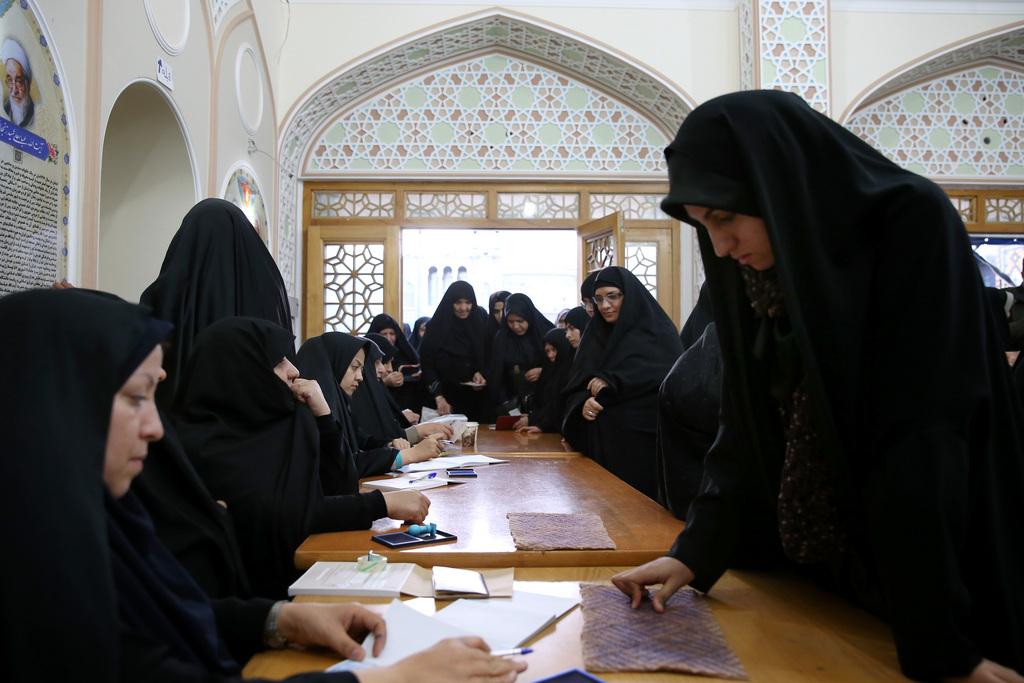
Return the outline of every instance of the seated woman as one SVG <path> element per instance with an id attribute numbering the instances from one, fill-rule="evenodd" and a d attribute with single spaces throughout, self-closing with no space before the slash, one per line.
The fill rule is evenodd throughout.
<path id="1" fill-rule="evenodd" d="M 149 317 L 147 309 L 84 290 L 57 292 L 34 290 L 0 298 L 0 329 L 17 333 L 3 336 L 0 358 L 10 383 L 1 394 L 0 426 L 8 436 L 5 444 L 33 457 L 0 459 L 4 479 L 18 494 L 4 497 L 4 532 L 13 550 L 28 552 L 20 543 L 22 534 L 48 540 L 31 548 L 32 563 L 4 562 L 3 577 L 21 588 L 4 596 L 8 609 L 18 609 L 21 594 L 33 607 L 4 616 L 5 679 L 13 683 L 82 680 L 110 683 L 117 681 L 241 681 L 239 662 L 264 645 L 260 640 L 329 647 L 350 658 L 363 659 L 366 653 L 354 640 L 371 631 L 387 641 L 382 619 L 357 605 L 291 604 L 260 600 L 222 600 L 211 603 L 154 534 L 147 513 L 128 488 L 146 460 L 147 445 L 160 438 L 161 425 L 154 401 L 155 386 L 162 377 L 160 344 L 170 327 Z M 288 681 L 423 681 L 427 675 L 442 680 L 509 680 L 526 665 L 488 656 L 480 639 L 451 639 L 389 667 L 340 674 L 303 674 Z M 65 656 L 51 656 L 56 641 Z M 59 525 L 47 524 L 52 515 L 60 515 Z M 52 505 L 53 495 L 60 495 L 61 506 Z M 46 557 L 47 547 L 60 556 Z"/>
<path id="2" fill-rule="evenodd" d="M 728 567 L 784 561 L 814 573 L 891 622 L 901 668 L 908 677 L 928 681 L 962 676 L 971 681 L 1021 681 L 1024 670 L 1024 495 L 1024 428 L 963 224 L 940 187 L 900 167 L 793 94 L 755 90 L 712 99 L 690 113 L 666 152 L 671 186 L 662 210 L 696 227 L 724 364 L 720 425 L 684 529 L 667 556 L 618 576 L 615 583 L 639 605 L 644 585 L 664 584 L 653 598 L 656 612 L 673 592 L 687 584 L 707 592 Z M 907 271 L 905 253 L 916 253 L 913 272 Z"/>
<path id="3" fill-rule="evenodd" d="M 487 381 L 483 374 L 485 366 L 485 336 L 489 317 L 476 303 L 476 297 L 472 285 L 463 281 L 456 281 L 449 286 L 431 319 L 420 348 L 420 355 L 424 381 L 441 415 L 456 413 L 465 414 L 468 419 L 480 422 L 492 413 L 486 390 Z"/>
<path id="4" fill-rule="evenodd" d="M 546 360 L 531 403 L 530 412 L 522 417 L 515 425 L 516 430 L 525 433 L 559 433 L 564 412 L 562 392 L 569 378 L 575 353 L 567 338 L 566 330 L 555 328 L 547 332 L 543 337 L 544 349 Z"/>
<path id="5" fill-rule="evenodd" d="M 386 384 L 385 379 L 394 372 L 394 362 L 400 351 L 384 337 L 375 333 L 368 333 L 365 338 L 373 343 L 369 349 L 369 355 L 373 362 L 374 372 L 370 373 L 369 362 L 364 370 L 364 381 L 356 395 L 365 387 L 375 388 L 373 392 L 375 411 L 382 415 L 390 416 L 397 424 L 400 436 L 414 445 L 428 437 L 447 438 L 451 437 L 453 431 L 449 425 L 436 423 L 419 423 L 419 415 L 407 409 L 403 410 L 391 396 L 379 388 L 381 384 Z M 372 378 L 375 383 L 369 383 Z"/>
<path id="6" fill-rule="evenodd" d="M 318 382 L 300 378 L 292 362 L 292 333 L 266 321 L 249 318 L 227 318 L 207 328 L 198 336 L 186 369 L 184 387 L 173 416 L 186 451 L 213 496 L 226 502 L 237 531 L 241 553 L 256 596 L 282 596 L 296 574 L 292 554 L 311 533 L 369 527 L 375 519 L 393 515 L 396 519 L 423 520 L 430 502 L 424 498 L 392 498 L 373 494 L 325 495 L 320 478 L 320 459 L 338 457 L 341 436 Z M 349 367 L 353 378 L 361 375 L 361 363 L 355 357 Z"/>
<path id="7" fill-rule="evenodd" d="M 595 278 L 594 300 L 598 313 L 589 324 L 577 350 L 571 376 L 566 385 L 566 409 L 562 433 L 573 448 L 592 458 L 611 472 L 651 498 L 657 497 L 656 451 L 657 391 L 667 373 L 682 351 L 676 327 L 643 284 L 626 268 L 610 267 L 600 271 Z"/>
<path id="8" fill-rule="evenodd" d="M 530 410 L 529 403 L 541 374 L 544 357 L 543 346 L 543 335 L 554 326 L 535 307 L 531 299 L 526 294 L 516 293 L 507 297 L 504 308 L 504 320 L 493 340 L 489 374 L 491 397 L 497 407 L 497 414 L 506 415 L 514 408 L 525 412 Z"/>
<path id="9" fill-rule="evenodd" d="M 579 306 L 569 310 L 566 316 L 565 325 L 566 337 L 574 352 L 578 348 L 583 334 L 591 320 L 591 317 L 583 306 Z"/>

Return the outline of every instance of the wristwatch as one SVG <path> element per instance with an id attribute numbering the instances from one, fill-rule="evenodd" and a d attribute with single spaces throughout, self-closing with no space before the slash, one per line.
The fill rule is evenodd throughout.
<path id="1" fill-rule="evenodd" d="M 278 618 L 280 610 L 288 601 L 277 601 L 272 606 L 267 616 L 264 626 L 263 640 L 268 647 L 274 649 L 283 649 L 289 644 L 288 640 L 278 631 Z"/>

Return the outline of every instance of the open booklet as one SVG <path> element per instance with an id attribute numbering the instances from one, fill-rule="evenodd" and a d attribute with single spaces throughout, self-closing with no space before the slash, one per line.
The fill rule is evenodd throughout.
<path id="1" fill-rule="evenodd" d="M 287 595 L 321 595 L 367 597 L 397 597 L 402 594 L 418 597 L 443 597 L 448 598 L 465 596 L 486 597 L 510 597 L 513 593 L 513 572 L 512 568 L 477 571 L 440 567 L 424 568 L 412 563 L 387 563 L 372 571 L 360 571 L 355 562 L 317 562 L 289 587 Z"/>
<path id="2" fill-rule="evenodd" d="M 407 473 L 414 472 L 426 472 L 439 470 L 509 463 L 508 461 L 484 455 L 472 454 L 470 455 L 448 455 L 403 466 L 400 471 Z"/>
<path id="3" fill-rule="evenodd" d="M 439 611 L 433 616 L 428 616 L 396 600 L 391 603 L 383 615 L 387 626 L 387 641 L 379 657 L 372 657 L 373 635 L 368 636 L 363 645 L 369 656 L 362 662 L 342 661 L 326 671 L 345 671 L 376 666 L 387 666 L 434 645 L 443 639 L 473 635 L 482 637 L 493 650 L 517 647 L 529 640 L 579 603 L 578 597 L 567 598 L 516 590 L 511 598 L 479 600 L 459 600 Z"/>

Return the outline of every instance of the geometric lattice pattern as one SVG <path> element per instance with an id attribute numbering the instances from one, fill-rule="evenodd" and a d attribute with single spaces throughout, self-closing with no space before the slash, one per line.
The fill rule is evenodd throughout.
<path id="1" fill-rule="evenodd" d="M 379 243 L 324 244 L 324 309 L 325 331 L 336 331 L 362 334 L 367 330 L 373 317 L 384 312 L 384 245 Z"/>
<path id="2" fill-rule="evenodd" d="M 610 232 L 604 235 L 585 239 L 586 259 L 586 272 L 590 272 L 615 265 L 614 260 L 615 253 L 613 236 Z"/>
<path id="3" fill-rule="evenodd" d="M 951 202 L 965 224 L 978 222 L 977 213 L 977 200 L 973 197 L 950 197 Z"/>
<path id="4" fill-rule="evenodd" d="M 991 223 L 1024 223 L 1024 200 L 1017 198 L 989 198 L 985 201 L 986 215 L 986 222 Z"/>
<path id="5" fill-rule="evenodd" d="M 492 54 L 450 66 L 395 86 L 332 122 L 314 146 L 306 171 L 311 175 L 354 171 L 370 173 L 404 171 L 495 173 L 524 172 L 648 173 L 662 178 L 666 172 L 663 153 L 667 137 L 642 115 L 592 87 L 550 69 L 501 54 Z"/>
<path id="6" fill-rule="evenodd" d="M 505 193 L 497 193 L 497 218 L 505 219 L 578 219 L 580 212 L 580 197 L 578 193 Z"/>
<path id="7" fill-rule="evenodd" d="M 406 200 L 405 213 L 406 217 L 413 218 L 447 217 L 454 218 L 487 218 L 487 195 L 483 193 L 408 192 L 407 192 L 405 196 Z"/>
<path id="8" fill-rule="evenodd" d="M 626 220 L 666 220 L 670 218 L 661 212 L 660 205 L 663 195 L 657 194 L 601 194 L 591 193 L 590 198 L 590 219 L 596 219 L 617 212 L 622 212 Z"/>
<path id="9" fill-rule="evenodd" d="M 312 214 L 313 218 L 338 217 L 357 217 L 390 218 L 395 216 L 395 192 L 340 192 L 314 191 L 313 196 L 313 207 Z"/>
<path id="10" fill-rule="evenodd" d="M 625 267 L 635 275 L 655 298 L 657 297 L 657 258 L 658 244 L 654 242 L 625 242 Z"/>
<path id="11" fill-rule="evenodd" d="M 296 208 L 298 199 L 298 178 L 302 173 L 302 160 L 318 132 L 328 121 L 388 83 L 399 82 L 436 64 L 451 63 L 489 48 L 524 57 L 538 63 L 548 65 L 570 78 L 578 78 L 616 96 L 667 134 L 673 134 L 692 107 L 676 92 L 654 77 L 611 53 L 567 35 L 547 29 L 523 19 L 497 12 L 408 41 L 354 66 L 324 84 L 300 106 L 282 133 L 279 157 L 279 263 L 289 292 L 294 292 L 296 281 L 295 249 L 297 242 Z"/>
<path id="12" fill-rule="evenodd" d="M 741 85 L 745 88 L 757 87 L 787 91 L 798 94 L 817 110 L 829 114 L 829 10 L 827 0 L 741 0 L 739 5 L 741 37 Z M 758 78 L 753 77 L 755 64 L 758 70 Z"/>
<path id="13" fill-rule="evenodd" d="M 214 31 L 219 30 L 221 23 L 231 8 L 241 0 L 209 0 L 210 13 L 213 20 Z"/>
<path id="14" fill-rule="evenodd" d="M 845 126 L 902 167 L 930 177 L 1024 176 L 1024 76 L 1014 71 L 994 66 L 983 66 L 939 77 L 883 99 L 858 111 Z"/>

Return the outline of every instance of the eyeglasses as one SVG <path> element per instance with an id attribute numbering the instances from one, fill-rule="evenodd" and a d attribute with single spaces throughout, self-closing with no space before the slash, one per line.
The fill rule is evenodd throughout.
<path id="1" fill-rule="evenodd" d="M 614 292 L 604 296 L 597 295 L 593 297 L 593 300 L 596 305 L 600 306 L 606 301 L 613 305 L 620 301 L 623 297 L 622 292 Z"/>

